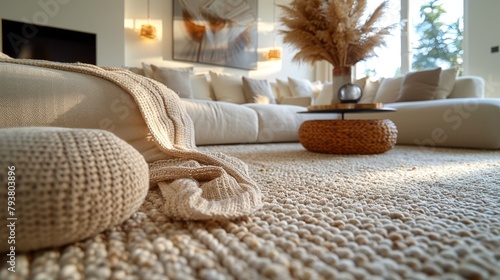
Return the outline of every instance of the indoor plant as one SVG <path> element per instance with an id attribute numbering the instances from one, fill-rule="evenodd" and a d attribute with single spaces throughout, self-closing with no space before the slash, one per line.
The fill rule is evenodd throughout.
<path id="1" fill-rule="evenodd" d="M 279 31 L 283 36 L 283 42 L 299 49 L 293 58 L 294 61 L 312 63 L 324 60 L 330 63 L 334 67 L 333 76 L 342 76 L 351 81 L 352 72 L 351 68 L 358 62 L 374 55 L 374 48 L 385 45 L 385 38 L 396 25 L 380 26 L 380 22 L 388 5 L 388 1 L 383 1 L 370 15 L 367 10 L 367 0 L 292 0 L 289 5 L 278 5 L 283 11 L 280 21 L 286 28 Z"/>

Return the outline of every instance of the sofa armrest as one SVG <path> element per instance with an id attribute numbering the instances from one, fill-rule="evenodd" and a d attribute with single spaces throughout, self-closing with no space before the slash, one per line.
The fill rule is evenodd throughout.
<path id="1" fill-rule="evenodd" d="M 119 86 L 105 79 L 81 73 L 12 63 L 0 63 L 0 113 L 0 128 L 35 126 L 98 129 L 110 131 L 131 145 L 143 155 L 148 163 L 164 158 L 163 154 L 149 137 L 150 133 L 147 125 L 139 109 L 132 96 Z"/>
<path id="2" fill-rule="evenodd" d="M 397 144 L 425 146 L 430 147 L 445 147 L 491 149 L 500 149 L 500 128 L 498 121 L 500 117 L 500 98 L 453 98 L 447 99 L 424 101 L 400 102 L 392 103 L 387 105 L 397 110 L 393 112 L 365 113 L 346 114 L 346 119 L 390 119 L 396 124 L 398 131 Z"/>
<path id="3" fill-rule="evenodd" d="M 312 99 L 312 97 L 307 96 L 305 97 L 284 97 L 280 100 L 280 104 L 294 105 L 299 106 L 307 107 L 307 106 L 311 105 Z"/>
<path id="4" fill-rule="evenodd" d="M 447 98 L 484 98 L 485 94 L 485 82 L 483 78 L 478 76 L 463 76 L 457 78 L 453 89 L 451 93 Z"/>
<path id="5" fill-rule="evenodd" d="M 188 114 L 193 122 L 195 133 L 195 141 L 197 146 L 206 145 L 224 144 L 251 143 L 257 141 L 258 133 L 258 118 L 257 114 L 254 110 L 247 108 L 243 105 L 226 102 L 204 100 L 188 99 L 180 99 L 185 107 Z M 264 106 L 273 105 L 271 104 L 265 104 Z"/>

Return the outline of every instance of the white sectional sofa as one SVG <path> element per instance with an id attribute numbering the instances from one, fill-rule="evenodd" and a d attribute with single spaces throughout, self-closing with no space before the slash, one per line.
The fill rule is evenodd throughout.
<path id="1" fill-rule="evenodd" d="M 377 113 L 366 113 L 346 114 L 345 119 L 376 119 L 387 118 L 392 120 L 398 128 L 397 144 L 417 145 L 435 147 L 452 147 L 494 149 L 500 149 L 500 99 L 492 98 L 484 98 L 485 85 L 482 78 L 474 76 L 457 78 L 450 94 L 445 99 L 403 102 L 386 102 L 385 106 L 395 108 L 397 112 Z M 338 119 L 340 114 L 299 114 L 298 112 L 307 111 L 307 107 L 287 104 L 258 104 L 254 103 L 240 104 L 208 100 L 183 99 L 184 104 L 195 125 L 197 145 L 249 143 L 286 142 L 298 141 L 298 130 L 303 121 L 311 119 Z"/>

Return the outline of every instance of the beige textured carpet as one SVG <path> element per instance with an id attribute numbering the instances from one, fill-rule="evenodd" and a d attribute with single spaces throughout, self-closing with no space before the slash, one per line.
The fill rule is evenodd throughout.
<path id="1" fill-rule="evenodd" d="M 7 272 L 6 257 L 2 256 L 1 279 L 29 278 L 38 279 L 294 279 L 500 279 L 500 151 L 463 150 L 459 149 L 432 149 L 404 146 L 398 146 L 385 154 L 340 156 L 309 153 L 298 144 L 273 144 L 200 147 L 206 151 L 220 151 L 237 157 L 249 164 L 250 173 L 261 186 L 264 197 L 264 207 L 249 218 L 232 222 L 178 222 L 167 219 L 161 212 L 163 198 L 158 190 L 153 190 L 140 210 L 124 223 L 86 241 L 61 248 L 17 256 L 16 273 Z"/>

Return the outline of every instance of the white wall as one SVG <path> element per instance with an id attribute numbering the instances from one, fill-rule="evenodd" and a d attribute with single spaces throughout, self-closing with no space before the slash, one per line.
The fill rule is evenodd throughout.
<path id="1" fill-rule="evenodd" d="M 124 47 L 124 32 L 123 28 L 124 12 L 124 0 L 15 0 L 0 0 L 0 18 L 48 26 L 74 30 L 97 34 L 97 64 L 101 65 L 121 67 L 123 65 L 125 56 Z"/>
<path id="2" fill-rule="evenodd" d="M 197 72 L 206 72 L 210 70 L 243 75 L 255 78 L 285 78 L 289 76 L 312 79 L 313 75 L 312 67 L 304 64 L 300 65 L 291 61 L 294 51 L 290 48 L 283 45 L 278 35 L 276 39 L 276 47 L 282 48 L 282 61 L 266 61 L 263 56 L 273 45 L 273 0 L 258 0 L 258 46 L 259 58 L 257 70 L 245 70 L 233 68 L 226 68 L 214 65 L 201 64 L 172 61 L 172 18 L 173 0 L 150 0 L 150 19 L 152 24 L 156 25 L 160 37 L 154 40 L 141 38 L 139 34 L 141 24 L 147 21 L 147 0 L 125 0 L 125 66 L 140 66 L 141 62 L 154 63 L 159 65 L 176 67 L 189 66 L 194 66 Z M 276 0 L 276 4 L 287 4 L 290 0 Z M 276 7 L 276 18 L 278 20 L 280 9 Z"/>
<path id="3" fill-rule="evenodd" d="M 497 16 L 500 9 L 500 1 L 496 0 L 466 0 L 464 12 L 465 14 L 465 44 L 464 48 L 465 52 L 465 74 L 470 75 L 477 75 L 483 77 L 486 82 L 486 97 L 500 97 L 500 53 L 491 53 L 491 47 L 496 46 L 500 46 L 500 33 L 498 29 L 500 25 L 500 17 Z"/>
<path id="4" fill-rule="evenodd" d="M 256 78 L 284 78 L 291 77 L 313 79 L 313 68 L 309 65 L 290 62 L 295 51 L 289 47 L 284 46 L 277 35 L 276 47 L 282 48 L 282 61 L 267 61 L 261 57 L 258 63 L 258 69 L 253 71 L 202 64 L 190 64 L 172 60 L 172 14 L 173 0 L 150 0 L 151 9 L 150 16 L 153 24 L 157 25 L 160 36 L 157 40 L 142 39 L 139 35 L 140 24 L 147 19 L 147 0 L 0 0 L 0 18 L 75 30 L 97 34 L 97 64 L 104 66 L 139 66 L 142 61 L 162 65 L 194 65 L 197 71 L 204 72 L 211 70 L 244 75 Z M 258 0 L 258 47 L 261 54 L 265 53 L 273 46 L 273 0 Z M 276 4 L 288 4 L 290 0 L 276 0 Z M 276 8 L 276 20 L 279 16 L 280 9 Z"/>

